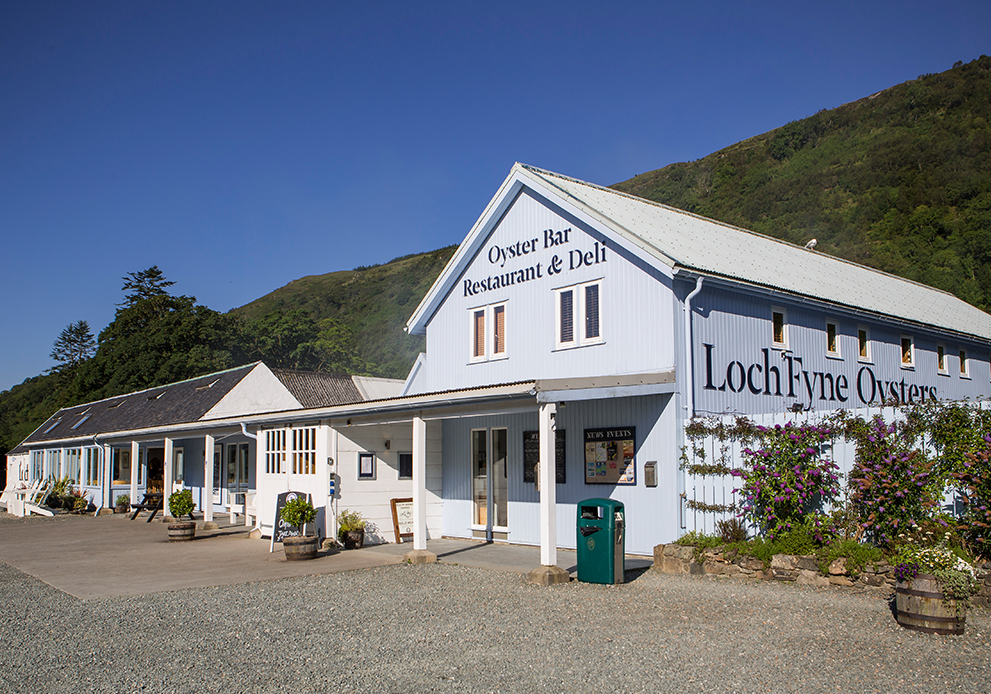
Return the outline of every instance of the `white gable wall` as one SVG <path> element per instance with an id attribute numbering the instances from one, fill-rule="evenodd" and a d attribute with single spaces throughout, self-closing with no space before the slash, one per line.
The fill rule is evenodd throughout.
<path id="1" fill-rule="evenodd" d="M 660 371 L 674 367 L 674 336 L 671 329 L 674 307 L 670 277 L 624 250 L 611 232 L 594 228 L 526 188 L 514 200 L 427 324 L 427 359 L 425 371 L 414 380 L 417 393 L 539 378 L 561 378 Z M 556 349 L 557 325 L 557 296 L 555 289 L 600 280 L 600 321 L 603 343 L 568 349 Z M 504 302 L 506 306 L 506 357 L 471 363 L 472 310 Z"/>
<path id="2" fill-rule="evenodd" d="M 203 420 L 217 419 L 233 416 L 301 409 L 301 405 L 275 376 L 267 366 L 260 363 L 247 375 L 219 402 L 203 416 Z"/>

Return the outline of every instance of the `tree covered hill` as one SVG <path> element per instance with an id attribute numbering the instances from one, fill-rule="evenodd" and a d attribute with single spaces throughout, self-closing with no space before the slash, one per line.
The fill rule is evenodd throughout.
<path id="1" fill-rule="evenodd" d="M 959 63 L 946 72 L 924 76 L 749 139 L 692 162 L 673 164 L 614 185 L 615 189 L 800 244 L 816 238 L 819 250 L 946 290 L 985 310 L 991 309 L 991 58 L 984 56 L 967 64 Z"/>
<path id="2" fill-rule="evenodd" d="M 458 247 L 454 245 L 429 252 L 397 258 L 385 264 L 302 278 L 231 312 L 248 321 L 278 312 L 302 311 L 316 322 L 331 319 L 351 331 L 353 349 L 367 366 L 371 375 L 404 379 L 418 353 L 424 350 L 424 338 L 407 335 L 404 330 L 406 322 Z"/>

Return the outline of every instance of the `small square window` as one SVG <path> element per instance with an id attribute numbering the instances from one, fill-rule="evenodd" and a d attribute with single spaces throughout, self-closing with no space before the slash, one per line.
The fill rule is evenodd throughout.
<path id="1" fill-rule="evenodd" d="M 901 341 L 901 367 L 910 368 L 914 367 L 914 342 L 912 337 L 902 336 Z"/>
<path id="2" fill-rule="evenodd" d="M 826 350 L 828 355 L 833 356 L 840 356 L 837 326 L 835 323 L 826 323 Z"/>
<path id="3" fill-rule="evenodd" d="M 772 313 L 772 338 L 773 346 L 780 347 L 787 347 L 786 317 L 783 310 L 774 310 Z"/>
<path id="4" fill-rule="evenodd" d="M 399 453 L 399 469 L 398 473 L 400 479 L 411 479 L 413 475 L 413 457 L 412 453 Z"/>
<path id="5" fill-rule="evenodd" d="M 937 364 L 937 371 L 944 374 L 948 373 L 946 361 L 945 349 L 943 345 L 937 344 L 936 350 Z"/>
<path id="6" fill-rule="evenodd" d="M 869 361 L 871 357 L 870 352 L 870 343 L 868 329 L 861 327 L 858 330 L 858 357 L 860 361 Z"/>

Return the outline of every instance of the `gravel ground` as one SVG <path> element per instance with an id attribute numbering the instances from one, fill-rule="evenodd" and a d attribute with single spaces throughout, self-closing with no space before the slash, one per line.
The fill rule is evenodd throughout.
<path id="1" fill-rule="evenodd" d="M 896 625 L 884 595 L 642 572 L 620 587 L 576 583 L 543 589 L 526 583 L 523 576 L 450 565 L 395 566 L 322 576 L 82 602 L 0 562 L 0 691 L 7 692 L 427 692 L 649 692 L 675 690 L 689 692 L 987 692 L 991 687 L 991 613 L 972 609 L 964 636 L 942 637 L 909 632 Z"/>

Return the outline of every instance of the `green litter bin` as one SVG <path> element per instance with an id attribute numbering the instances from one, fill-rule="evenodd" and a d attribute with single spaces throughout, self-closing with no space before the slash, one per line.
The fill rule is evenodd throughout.
<path id="1" fill-rule="evenodd" d="M 625 511 L 623 503 L 611 499 L 593 498 L 578 503 L 576 532 L 577 542 L 578 568 L 577 575 L 579 581 L 606 584 L 623 583 L 625 568 Z"/>

